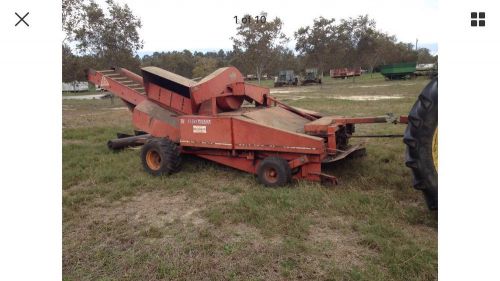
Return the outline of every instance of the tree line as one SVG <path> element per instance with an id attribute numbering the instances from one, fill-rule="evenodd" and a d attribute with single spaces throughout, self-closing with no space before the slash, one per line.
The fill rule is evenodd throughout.
<path id="1" fill-rule="evenodd" d="M 271 20 L 242 23 L 238 25 L 234 36 L 230 37 L 233 43 L 232 50 L 222 50 L 211 52 L 192 52 L 188 50 L 178 51 L 158 52 L 140 57 L 136 54 L 144 46 L 138 32 L 142 25 L 141 21 L 126 4 L 122 5 L 110 0 L 102 7 L 93 0 L 63 0 L 63 30 L 65 37 L 62 43 L 62 59 L 63 63 L 62 76 L 63 82 L 80 81 L 86 80 L 84 72 L 85 68 L 105 69 L 111 66 L 121 66 L 138 73 L 143 66 L 157 66 L 189 78 L 202 78 L 218 68 L 230 65 L 237 67 L 243 74 L 256 74 L 259 80 L 263 74 L 276 75 L 279 70 L 288 69 L 300 72 L 307 67 L 317 67 L 326 74 L 329 69 L 343 67 L 360 67 L 372 72 L 378 65 L 402 62 L 437 63 L 437 56 L 432 56 L 427 48 L 416 49 L 413 44 L 398 41 L 396 37 L 377 29 L 375 20 L 366 15 L 340 20 L 320 17 L 313 20 L 312 24 L 298 29 L 294 33 L 295 45 L 293 50 L 287 47 L 291 39 L 283 33 L 283 21 L 277 17 Z M 261 15 L 267 18 L 267 14 L 262 11 Z"/>

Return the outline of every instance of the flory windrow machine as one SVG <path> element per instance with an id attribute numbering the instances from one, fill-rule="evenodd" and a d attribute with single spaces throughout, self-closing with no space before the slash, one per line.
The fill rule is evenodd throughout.
<path id="1" fill-rule="evenodd" d="M 283 185 L 294 179 L 304 179 L 314 181 L 337 183 L 336 177 L 322 172 L 322 165 L 338 161 L 353 153 L 365 149 L 360 145 L 349 145 L 349 140 L 354 132 L 355 124 L 397 122 L 387 116 L 355 118 L 340 116 L 324 116 L 319 113 L 287 105 L 272 97 L 268 88 L 245 83 L 242 74 L 234 67 L 221 68 L 197 82 L 156 67 L 143 67 L 141 76 L 122 68 L 117 67 L 112 69 L 98 71 L 88 70 L 88 80 L 122 99 L 132 112 L 132 121 L 136 129 L 148 134 L 129 138 L 132 142 L 140 137 L 143 145 L 141 155 L 144 169 L 154 175 L 170 174 L 180 170 L 181 154 L 190 154 L 257 175 L 259 182 L 269 186 Z"/>

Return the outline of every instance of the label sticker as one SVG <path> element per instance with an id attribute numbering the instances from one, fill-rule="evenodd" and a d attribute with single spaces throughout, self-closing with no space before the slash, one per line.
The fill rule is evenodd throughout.
<path id="1" fill-rule="evenodd" d="M 205 134 L 206 132 L 206 126 L 194 125 L 193 126 L 193 133 L 201 133 Z"/>
<path id="2" fill-rule="evenodd" d="M 100 83 L 100 87 L 109 87 L 109 84 L 106 78 L 103 76 Z"/>

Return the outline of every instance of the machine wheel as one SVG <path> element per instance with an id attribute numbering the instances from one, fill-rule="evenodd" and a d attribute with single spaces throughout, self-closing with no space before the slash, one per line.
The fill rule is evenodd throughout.
<path id="1" fill-rule="evenodd" d="M 419 96 L 418 99 L 412 108 L 408 117 L 408 124 L 404 136 L 404 142 L 407 146 L 406 151 L 406 165 L 412 170 L 413 178 L 413 186 L 417 189 L 422 191 L 428 207 L 431 210 L 437 210 L 438 206 L 438 169 L 437 146 L 438 122 L 438 81 L 436 77 L 426 86 Z"/>
<path id="2" fill-rule="evenodd" d="M 257 169 L 257 174 L 259 182 L 269 187 L 283 186 L 291 181 L 291 170 L 289 166 L 287 161 L 283 158 L 270 156 L 261 161 Z"/>
<path id="3" fill-rule="evenodd" d="M 165 138 L 155 138 L 150 140 L 142 147 L 141 156 L 142 164 L 145 170 L 149 173 L 155 176 L 168 175 L 179 171 L 181 162 L 180 150 L 178 146 L 173 142 Z"/>

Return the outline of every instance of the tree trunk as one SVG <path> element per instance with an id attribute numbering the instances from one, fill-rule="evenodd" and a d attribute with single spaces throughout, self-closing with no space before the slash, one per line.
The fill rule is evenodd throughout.
<path id="1" fill-rule="evenodd" d="M 260 67 L 257 67 L 256 70 L 256 72 L 258 80 L 259 86 L 261 83 L 261 71 L 262 71 Z"/>

